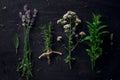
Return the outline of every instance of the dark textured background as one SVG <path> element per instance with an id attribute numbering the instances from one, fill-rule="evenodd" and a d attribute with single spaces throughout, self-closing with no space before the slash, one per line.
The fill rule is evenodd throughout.
<path id="1" fill-rule="evenodd" d="M 28 4 L 29 5 L 31 9 L 36 8 L 39 10 L 38 18 L 37 19 L 36 24 L 32 29 L 30 35 L 30 40 L 32 53 L 33 69 L 33 76 L 30 80 L 120 80 L 120 32 L 119 34 L 120 26 L 120 1 L 118 0 L 0 0 L 0 80 L 23 80 L 16 71 L 16 67 L 21 59 L 22 57 L 22 51 L 23 47 L 22 46 L 23 30 L 20 23 L 20 19 L 18 13 L 23 10 L 23 6 L 24 4 Z M 90 60 L 89 57 L 85 51 L 86 47 L 81 44 L 80 44 L 74 52 L 74 57 L 76 57 L 76 61 L 73 64 L 73 69 L 71 70 L 70 71 L 68 65 L 64 63 L 63 59 L 65 58 L 66 54 L 65 50 L 62 48 L 60 46 L 55 40 L 58 34 L 59 35 L 63 35 L 62 32 L 62 27 L 56 24 L 56 20 L 57 20 L 62 17 L 62 15 L 68 11 L 69 10 L 75 11 L 78 15 L 82 22 L 80 29 L 81 30 L 87 31 L 86 25 L 85 22 L 87 20 L 91 20 L 93 12 L 97 14 L 101 14 L 103 17 L 103 21 L 108 25 L 108 29 L 110 33 L 114 33 L 114 45 L 112 50 L 110 50 L 110 44 L 109 35 L 103 37 L 104 43 L 102 46 L 104 50 L 104 52 L 102 56 L 96 61 L 96 68 L 95 72 L 92 72 L 90 64 Z M 52 56 L 52 62 L 49 66 L 47 63 L 47 59 L 45 58 L 39 60 L 38 57 L 41 53 L 44 47 L 43 41 L 41 38 L 41 32 L 39 28 L 37 27 L 41 24 L 44 24 L 50 22 L 48 21 L 52 21 L 54 24 L 54 46 L 53 50 L 57 50 L 62 52 L 64 56 Z M 15 53 L 15 50 L 13 42 L 13 37 L 15 33 L 18 33 L 20 38 L 20 47 L 18 51 L 18 54 Z M 6 9 L 2 9 L 5 7 L 6 5 Z M 97 72 L 97 74 L 94 73 Z"/>

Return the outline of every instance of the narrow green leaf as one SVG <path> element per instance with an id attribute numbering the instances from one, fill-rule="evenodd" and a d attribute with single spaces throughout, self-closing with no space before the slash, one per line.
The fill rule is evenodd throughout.
<path id="1" fill-rule="evenodd" d="M 13 39 L 16 50 L 16 54 L 17 52 L 17 50 L 19 46 L 19 38 L 17 34 L 15 34 L 14 39 Z"/>
<path id="2" fill-rule="evenodd" d="M 93 28 L 93 24 L 89 23 L 91 22 L 86 21 L 88 28 L 91 29 Z"/>
<path id="3" fill-rule="evenodd" d="M 107 27 L 107 25 L 103 25 L 101 26 L 96 30 L 99 31 L 102 29 Z"/>
<path id="4" fill-rule="evenodd" d="M 103 31 L 98 33 L 98 37 L 99 37 L 104 34 L 109 33 L 108 31 Z"/>
<path id="5" fill-rule="evenodd" d="M 86 36 L 86 37 L 81 40 L 84 41 L 91 40 L 91 36 Z"/>

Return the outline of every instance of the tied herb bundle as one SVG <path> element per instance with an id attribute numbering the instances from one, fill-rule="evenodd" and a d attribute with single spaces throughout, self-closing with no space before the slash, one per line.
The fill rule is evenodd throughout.
<path id="1" fill-rule="evenodd" d="M 44 49 L 44 53 L 43 53 L 37 58 L 41 59 L 41 58 L 46 56 L 48 60 L 48 64 L 50 64 L 51 58 L 50 60 L 50 55 L 54 53 L 54 54 L 58 54 L 61 55 L 63 54 L 57 51 L 53 51 L 52 48 L 53 43 L 52 42 L 53 37 L 52 34 L 52 23 L 51 22 L 47 23 L 49 24 L 43 25 L 40 27 L 42 30 L 43 32 L 42 33 L 45 43 L 44 41 L 45 46 Z"/>
<path id="2" fill-rule="evenodd" d="M 30 43 L 29 42 L 30 30 L 32 27 L 35 20 L 35 18 L 37 14 L 38 11 L 35 9 L 34 8 L 33 15 L 27 5 L 24 5 L 24 13 L 20 12 L 19 13 L 20 17 L 22 21 L 22 25 L 24 30 L 24 39 L 23 43 L 24 41 L 23 51 L 23 55 L 22 60 L 17 67 L 17 71 L 22 73 L 22 77 L 23 76 L 27 78 L 27 80 L 32 76 L 32 69 L 31 54 Z"/>
<path id="3" fill-rule="evenodd" d="M 64 31 L 66 35 L 67 39 L 67 43 L 63 43 L 62 38 L 62 36 L 58 36 L 57 38 L 57 42 L 58 40 L 66 50 L 68 53 L 68 54 L 64 60 L 66 64 L 67 62 L 69 65 L 70 70 L 71 68 L 71 61 L 76 59 L 73 57 L 72 56 L 72 51 L 77 47 L 78 43 L 80 43 L 84 35 L 85 36 L 86 35 L 85 32 L 81 31 L 81 33 L 80 31 L 78 35 L 76 32 L 76 29 L 79 24 L 80 22 L 81 24 L 81 21 L 78 17 L 75 12 L 71 11 L 69 11 L 65 14 L 64 14 L 63 18 L 58 20 L 57 23 L 58 24 L 59 24 L 63 25 Z M 74 40 L 72 39 L 76 38 L 76 42 L 74 42 Z"/>
<path id="4" fill-rule="evenodd" d="M 89 56 L 90 56 L 92 69 L 94 69 L 95 65 L 95 62 L 98 57 L 99 59 L 99 56 L 101 56 L 103 51 L 104 50 L 100 47 L 103 42 L 103 40 L 101 40 L 101 36 L 104 34 L 108 33 L 109 32 L 104 30 L 104 28 L 108 27 L 105 25 L 104 26 L 102 21 L 100 21 L 101 15 L 97 15 L 93 14 L 93 22 L 87 22 L 87 26 L 89 31 L 89 36 L 87 36 L 82 40 L 84 41 L 88 41 L 88 45 L 90 48 L 85 50 L 87 51 L 87 52 Z"/>

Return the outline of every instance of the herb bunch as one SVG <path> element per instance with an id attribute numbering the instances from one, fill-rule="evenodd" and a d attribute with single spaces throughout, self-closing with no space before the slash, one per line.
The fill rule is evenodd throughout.
<path id="1" fill-rule="evenodd" d="M 31 56 L 31 52 L 29 40 L 30 34 L 30 30 L 32 27 L 35 20 L 35 18 L 37 14 L 38 11 L 35 9 L 34 8 L 33 15 L 27 5 L 24 5 L 24 13 L 20 12 L 19 13 L 22 23 L 22 24 L 24 31 L 24 38 L 23 43 L 24 41 L 23 52 L 23 56 L 22 60 L 17 67 L 17 71 L 22 73 L 22 77 L 23 76 L 27 78 L 27 80 L 32 76 L 32 67 Z"/>
<path id="2" fill-rule="evenodd" d="M 88 45 L 90 48 L 85 50 L 87 51 L 87 52 L 89 56 L 90 56 L 92 69 L 94 69 L 95 65 L 95 63 L 96 59 L 100 57 L 102 55 L 103 49 L 100 47 L 103 42 L 103 40 L 101 40 L 101 36 L 106 33 L 107 33 L 109 32 L 104 30 L 104 28 L 108 27 L 105 25 L 104 26 L 102 21 L 100 21 L 101 15 L 97 15 L 93 14 L 93 22 L 88 22 L 87 20 L 87 25 L 89 32 L 89 36 L 87 36 L 82 40 L 87 41 L 88 41 Z"/>
<path id="3" fill-rule="evenodd" d="M 50 64 L 51 61 L 50 56 L 50 55 L 54 53 L 57 54 L 61 55 L 63 54 L 57 51 L 53 51 L 52 49 L 53 45 L 52 40 L 53 40 L 52 31 L 52 24 L 50 21 L 48 24 L 40 26 L 41 30 L 42 28 L 42 33 L 44 41 L 45 41 L 44 44 L 45 45 L 44 49 L 44 53 L 43 53 L 37 58 L 41 59 L 41 58 L 46 56 L 48 60 L 48 64 Z"/>
<path id="4" fill-rule="evenodd" d="M 74 56 L 73 58 L 72 56 L 72 52 L 77 46 L 79 42 L 81 42 L 82 37 L 85 35 L 86 35 L 84 31 L 83 33 L 83 31 L 78 34 L 80 35 L 76 34 L 76 29 L 79 24 L 80 22 L 81 24 L 81 21 L 78 17 L 75 12 L 71 11 L 69 11 L 63 15 L 63 18 L 58 20 L 57 23 L 58 24 L 59 24 L 63 25 L 64 31 L 66 35 L 67 39 L 67 44 L 62 42 L 61 38 L 62 40 L 62 36 L 58 36 L 57 39 L 57 41 L 61 42 L 63 47 L 65 48 L 68 53 L 68 54 L 64 60 L 66 64 L 67 62 L 69 65 L 70 70 L 71 68 L 71 61 L 75 60 Z M 76 36 L 77 40 L 75 44 L 73 38 L 75 38 Z"/>

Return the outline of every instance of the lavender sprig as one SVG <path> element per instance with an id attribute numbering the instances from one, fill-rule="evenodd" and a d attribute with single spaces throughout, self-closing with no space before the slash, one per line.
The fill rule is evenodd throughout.
<path id="1" fill-rule="evenodd" d="M 33 14 L 31 14 L 31 10 L 27 7 L 27 5 L 24 6 L 24 10 L 25 12 L 24 13 L 20 12 L 19 11 L 19 15 L 20 17 L 22 22 L 22 26 L 26 26 L 24 27 L 29 26 L 29 28 L 31 28 L 35 20 L 35 18 L 38 12 L 38 10 L 36 9 L 33 10 Z"/>
<path id="2" fill-rule="evenodd" d="M 26 77 L 27 79 L 28 80 L 32 75 L 32 68 L 31 55 L 31 51 L 29 41 L 30 28 L 31 30 L 33 23 L 34 25 L 35 18 L 38 12 L 35 8 L 33 11 L 33 13 L 31 13 L 31 11 L 26 4 L 25 6 L 24 4 L 24 12 L 19 12 L 19 15 L 21 19 L 22 25 L 24 29 L 24 44 L 23 48 L 24 46 L 23 52 L 23 56 L 22 60 L 19 64 L 17 68 L 17 71 L 22 72 L 22 76 Z"/>

